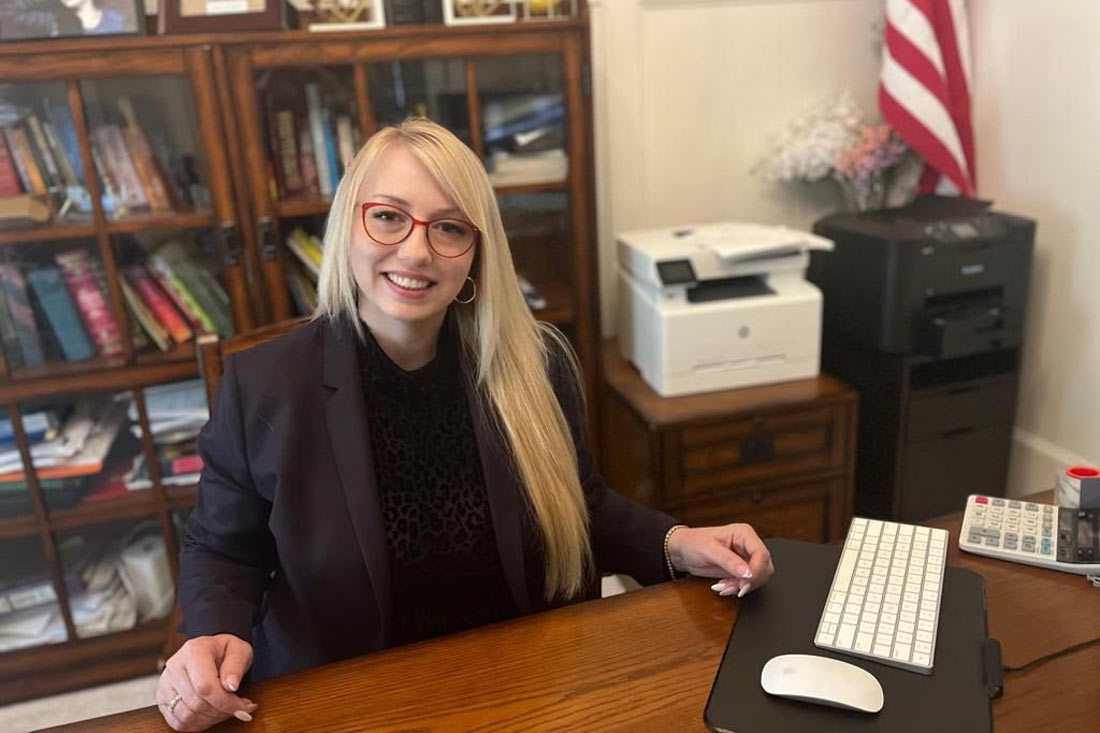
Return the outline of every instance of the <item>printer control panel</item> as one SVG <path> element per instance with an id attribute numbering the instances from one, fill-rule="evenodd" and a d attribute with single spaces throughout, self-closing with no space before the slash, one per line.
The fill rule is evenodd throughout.
<path id="1" fill-rule="evenodd" d="M 971 217 L 937 220 L 926 224 L 924 229 L 925 235 L 939 242 L 946 243 L 964 242 L 973 239 L 995 237 L 1002 235 L 1004 231 L 1004 224 L 995 216 L 981 214 Z"/>

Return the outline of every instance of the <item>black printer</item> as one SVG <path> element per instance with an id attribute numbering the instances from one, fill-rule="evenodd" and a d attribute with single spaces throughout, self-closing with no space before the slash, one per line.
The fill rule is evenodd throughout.
<path id="1" fill-rule="evenodd" d="M 808 276 L 824 293 L 824 327 L 840 336 L 891 353 L 916 353 L 945 357 L 1020 346 L 1036 222 L 1020 217 L 988 210 L 989 202 L 928 196 L 906 207 L 828 216 L 815 224 L 815 232 L 836 242 L 834 252 L 814 253 Z"/>
<path id="2" fill-rule="evenodd" d="M 822 290 L 824 301 L 822 369 L 846 381 L 860 392 L 860 418 L 854 507 L 858 514 L 913 522 L 962 508 L 969 493 L 1004 495 L 1015 410 L 1019 362 L 1036 224 L 1030 219 L 991 210 L 987 201 L 925 195 L 906 207 L 826 216 L 813 229 L 836 243 L 833 252 L 813 252 L 807 277 Z"/>

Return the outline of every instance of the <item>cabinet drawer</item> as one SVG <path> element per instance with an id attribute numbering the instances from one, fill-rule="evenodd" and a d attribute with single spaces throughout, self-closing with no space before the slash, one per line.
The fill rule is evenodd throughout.
<path id="1" fill-rule="evenodd" d="M 773 413 L 751 418 L 725 421 L 683 428 L 680 433 L 678 470 L 680 474 L 679 488 L 670 488 L 671 494 L 665 498 L 673 502 L 682 497 L 708 493 L 720 488 L 772 480 L 825 469 L 843 464 L 845 450 L 835 442 L 846 439 L 844 432 L 837 429 L 838 412 L 830 407 L 795 412 Z"/>
<path id="2" fill-rule="evenodd" d="M 833 480 L 807 483 L 777 489 L 745 492 L 725 497 L 719 496 L 707 501 L 695 501 L 682 507 L 669 510 L 679 520 L 694 526 L 727 524 L 733 522 L 750 524 L 763 537 L 780 537 L 800 539 L 815 542 L 825 542 L 828 538 L 828 524 L 830 492 L 836 489 Z"/>
<path id="3" fill-rule="evenodd" d="M 908 408 L 908 422 L 907 439 L 912 440 L 941 435 L 951 432 L 1000 424 L 1012 424 L 1014 419 L 1017 384 L 1015 377 L 979 382 L 972 382 L 947 388 L 923 390 L 914 390 Z"/>

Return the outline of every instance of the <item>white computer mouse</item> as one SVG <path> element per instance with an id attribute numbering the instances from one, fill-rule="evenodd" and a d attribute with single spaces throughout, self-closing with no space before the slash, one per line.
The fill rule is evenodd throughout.
<path id="1" fill-rule="evenodd" d="M 787 654 L 774 657 L 765 664 L 761 672 L 761 686 L 768 694 L 869 713 L 877 713 L 882 709 L 884 702 L 883 690 L 877 679 L 867 671 L 852 664 L 827 657 L 801 654 Z"/>

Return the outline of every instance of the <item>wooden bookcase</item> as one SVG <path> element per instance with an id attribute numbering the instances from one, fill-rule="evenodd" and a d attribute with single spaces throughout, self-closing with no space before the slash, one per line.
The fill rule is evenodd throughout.
<path id="1" fill-rule="evenodd" d="M 271 186 L 271 158 L 264 97 L 266 80 L 304 80 L 333 73 L 341 80 L 360 140 L 408 112 L 421 111 L 461 131 L 474 151 L 488 161 L 494 146 L 485 136 L 501 103 L 532 92 L 559 95 L 564 112 L 558 120 L 566 164 L 556 179 L 497 186 L 517 267 L 549 301 L 538 316 L 561 327 L 575 343 L 590 394 L 597 388 L 598 325 L 587 13 L 584 6 L 573 20 L 459 27 L 406 26 L 366 32 L 312 34 L 302 31 L 52 41 L 0 45 L 0 77 L 29 98 L 46 95 L 65 105 L 73 121 L 92 211 L 33 227 L 0 230 L 0 264 L 48 258 L 63 247 L 83 247 L 102 265 L 110 308 L 121 331 L 122 353 L 72 362 L 54 361 L 32 368 L 14 368 L 0 357 L 0 404 L 11 424 L 24 469 L 31 512 L 0 517 L 0 590 L 5 568 L 19 567 L 29 546 L 51 582 L 64 627 L 64 640 L 0 653 L 0 704 L 153 672 L 170 630 L 169 616 L 125 630 L 82 638 L 69 603 L 67 574 L 59 547 L 73 534 L 151 522 L 165 542 L 175 586 L 181 526 L 197 487 L 165 485 L 160 475 L 144 390 L 198 377 L 193 343 L 181 343 L 165 351 L 136 348 L 125 325 L 130 319 L 120 281 L 126 256 L 120 240 L 180 233 L 195 237 L 196 255 L 229 295 L 233 329 L 238 333 L 299 315 L 287 287 L 287 270 L 296 263 L 284 240 L 295 225 L 321 235 L 329 202 L 325 196 L 282 196 Z M 153 487 L 111 499 L 50 511 L 51 497 L 36 475 L 22 417 L 43 404 L 76 400 L 85 395 L 129 393 Z M 121 216 L 104 210 L 90 137 L 104 106 L 133 89 L 161 98 L 171 128 L 182 126 L 209 197 L 208 207 Z M 405 107 L 393 103 L 394 74 L 403 74 Z"/>

